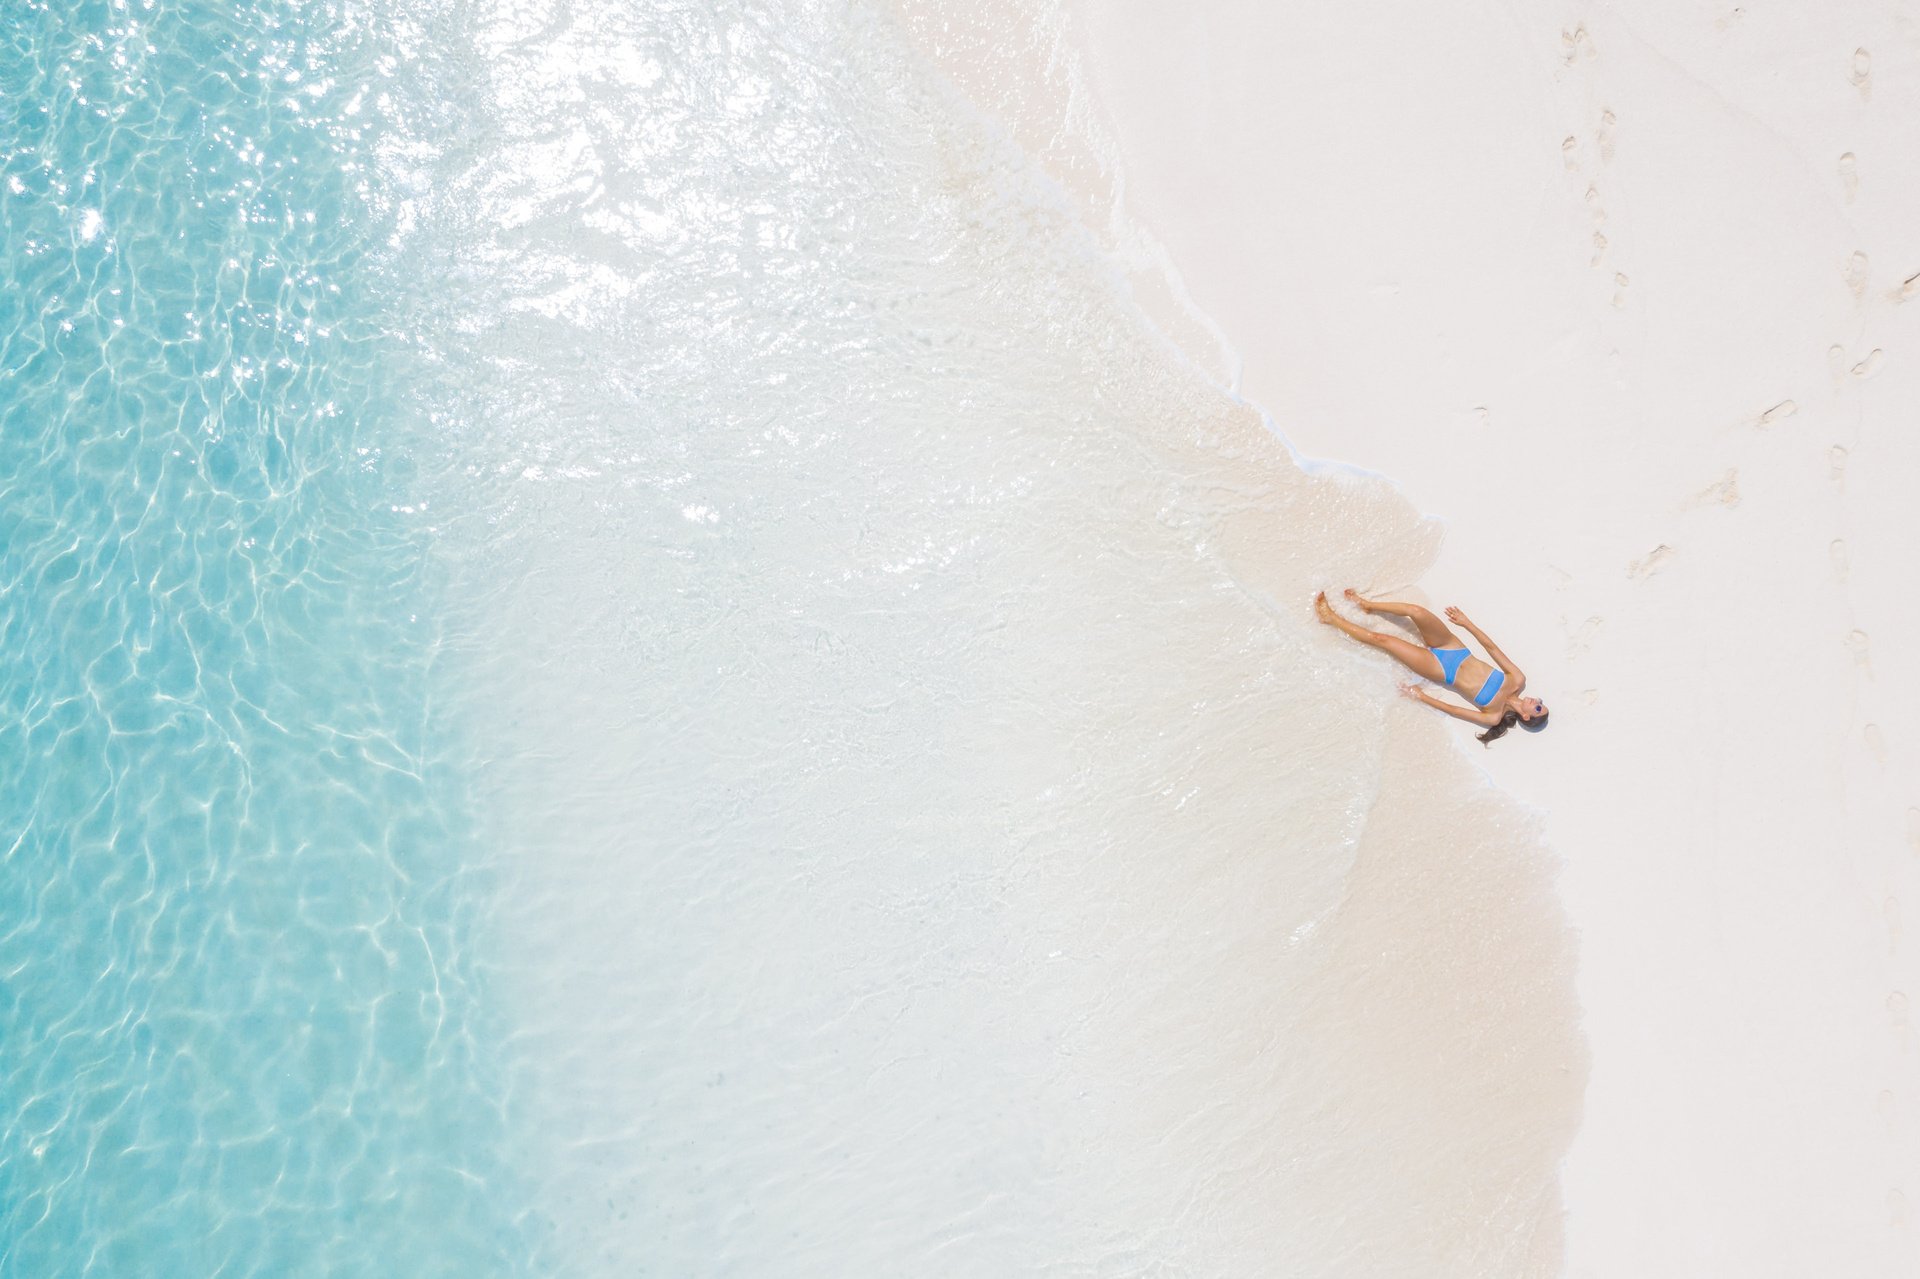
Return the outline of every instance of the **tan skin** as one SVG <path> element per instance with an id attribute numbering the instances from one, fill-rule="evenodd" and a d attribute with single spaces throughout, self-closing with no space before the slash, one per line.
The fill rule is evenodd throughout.
<path id="1" fill-rule="evenodd" d="M 1472 635 L 1493 659 L 1493 665 L 1471 654 L 1460 664 L 1451 690 L 1468 701 L 1464 706 L 1433 694 L 1413 683 L 1402 684 L 1402 693 L 1459 719 L 1487 727 L 1497 724 L 1510 709 L 1517 712 L 1524 723 L 1547 713 L 1539 698 L 1522 696 L 1527 682 L 1524 673 L 1457 607 L 1446 608 L 1445 617 Z M 1406 617 L 1419 631 L 1424 647 L 1399 637 L 1372 631 L 1337 614 L 1322 591 L 1315 598 L 1315 608 L 1320 620 L 1339 629 L 1356 640 L 1382 650 L 1428 681 L 1445 686 L 1443 669 L 1430 649 L 1467 647 L 1441 619 L 1427 609 L 1413 604 L 1367 599 L 1349 587 L 1345 598 L 1367 613 Z M 1484 710 L 1471 704 L 1496 666 L 1505 673 L 1505 684 Z"/>

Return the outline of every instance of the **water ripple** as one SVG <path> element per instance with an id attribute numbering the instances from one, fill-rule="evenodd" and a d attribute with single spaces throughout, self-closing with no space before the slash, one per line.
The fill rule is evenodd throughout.
<path id="1" fill-rule="evenodd" d="M 485 1274 L 520 1268 L 474 959 L 463 794 L 426 694 L 433 655 L 432 586 L 409 510 L 404 418 L 392 409 L 393 351 L 367 271 L 396 224 L 369 157 L 383 125 L 364 103 L 388 52 L 352 5 L 206 2 L 159 5 L 12 3 L 0 20 L 0 758 L 0 1269 L 10 1274 Z"/>

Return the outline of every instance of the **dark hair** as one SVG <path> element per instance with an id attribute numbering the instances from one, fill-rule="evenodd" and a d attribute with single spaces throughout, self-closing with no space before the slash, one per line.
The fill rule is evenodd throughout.
<path id="1" fill-rule="evenodd" d="M 1485 733 L 1477 735 L 1477 740 L 1488 745 L 1506 733 L 1517 724 L 1532 732 L 1539 732 L 1547 726 L 1548 715 L 1543 707 L 1542 713 L 1530 720 L 1523 720 L 1518 710 L 1510 709 L 1504 713 L 1499 722 L 1489 728 Z"/>

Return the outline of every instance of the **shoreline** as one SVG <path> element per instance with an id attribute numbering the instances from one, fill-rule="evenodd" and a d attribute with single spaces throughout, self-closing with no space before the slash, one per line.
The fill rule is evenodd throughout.
<path id="1" fill-rule="evenodd" d="M 1189 375 L 1260 424 L 1304 476 L 1343 476 L 1380 485 L 1413 510 L 1430 511 L 1387 468 L 1309 448 L 1242 385 L 1245 360 L 1227 329 L 1193 300 L 1175 253 L 1136 214 L 1123 130 L 1116 129 L 1082 67 L 1090 58 L 1079 18 L 1040 0 L 1003 0 L 985 7 L 947 5 L 941 0 L 901 0 L 893 6 L 920 51 L 962 105 L 1019 146 L 1051 178 L 1060 206 L 1078 219 L 1125 280 L 1124 299 L 1147 331 Z M 1520 932 L 1555 932 L 1569 951 L 1576 946 L 1553 886 L 1564 866 L 1536 841 L 1519 873 L 1528 891 L 1487 879 L 1478 913 L 1462 890 L 1489 852 L 1474 842 L 1484 815 L 1538 832 L 1544 816 L 1539 804 L 1502 788 L 1479 757 L 1443 743 L 1454 721 L 1431 722 L 1395 696 L 1386 661 L 1323 634 L 1324 657 L 1374 668 L 1384 693 L 1381 713 L 1390 724 L 1388 780 L 1409 793 L 1370 805 L 1362 820 L 1376 854 L 1349 884 L 1358 918 L 1368 919 L 1369 955 L 1384 969 L 1347 993 L 1362 1006 L 1394 1007 L 1408 1023 L 1445 1024 L 1451 1012 L 1460 1027 L 1481 1022 L 1509 985 L 1494 956 L 1480 956 L 1476 982 L 1451 955 L 1476 924 L 1510 940 L 1509 963 L 1523 951 Z M 1416 1267 L 1407 1273 L 1555 1274 L 1562 1247 L 1564 1183 L 1553 1173 L 1579 1119 L 1579 1096 L 1588 1067 L 1585 1043 L 1577 1032 L 1550 1070 L 1571 1086 L 1566 1114 L 1521 1105 L 1489 1115 L 1465 1078 L 1437 1084 L 1429 1108 L 1400 1115 L 1401 1127 L 1376 1149 L 1372 1175 L 1381 1194 L 1401 1186 L 1401 1156 L 1426 1145 L 1451 1142 L 1505 1198 L 1481 1220 L 1458 1216 L 1453 1230 L 1419 1236 L 1381 1224 L 1348 1239 L 1376 1265 Z M 1416 794 L 1457 831 L 1453 880 L 1417 826 Z M 1539 1182 L 1509 1178 L 1494 1151 L 1513 1143 L 1541 1146 L 1552 1152 Z M 1427 933 L 1430 950 L 1416 959 L 1423 910 L 1443 898 L 1457 931 Z M 1470 1137 L 1462 1122 L 1475 1115 L 1508 1133 L 1491 1148 Z M 1545 1032 L 1552 1020 L 1544 1006 L 1532 1010 L 1541 1020 L 1499 1024 L 1501 1034 Z M 1264 609 L 1291 609 L 1296 601 L 1255 589 Z M 1383 1061 L 1406 1056 L 1407 1046 L 1373 1045 Z M 1353 1217 L 1326 1203 L 1316 1219 L 1329 1223 Z M 1516 1201 L 1530 1204 L 1523 1229 L 1509 1221 Z M 1569 988 L 1554 1009 L 1580 1015 Z M 1372 1106 L 1360 1106 L 1361 1124 L 1379 1124 Z M 1454 982 L 1428 980 L 1428 967 L 1447 972 Z M 1309 1038 L 1296 1046 L 1309 1059 L 1319 1050 Z M 1543 987 L 1553 978 L 1545 966 L 1534 976 Z M 1384 958 L 1399 956 L 1398 981 Z M 1364 586 L 1406 588 L 1401 580 Z M 1311 1140 L 1295 1157 L 1313 1158 Z M 1423 512 L 1424 525 L 1446 523 Z M 1310 591 L 1296 603 L 1305 615 Z M 1418 1190 L 1411 1203 L 1434 1197 Z"/>

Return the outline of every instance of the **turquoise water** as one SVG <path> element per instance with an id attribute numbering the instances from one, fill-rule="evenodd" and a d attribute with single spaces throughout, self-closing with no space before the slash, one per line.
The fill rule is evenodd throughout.
<path id="1" fill-rule="evenodd" d="M 0 1271 L 8 1275 L 488 1274 L 521 1266 L 486 1012 L 471 943 L 482 889 L 462 867 L 470 835 L 465 786 L 433 707 L 434 584 L 410 495 L 409 419 L 393 398 L 407 371 L 385 333 L 374 262 L 395 220 L 371 161 L 384 127 L 367 105 L 385 52 L 355 6 L 290 2 L 14 3 L 0 11 L 0 879 Z"/>

